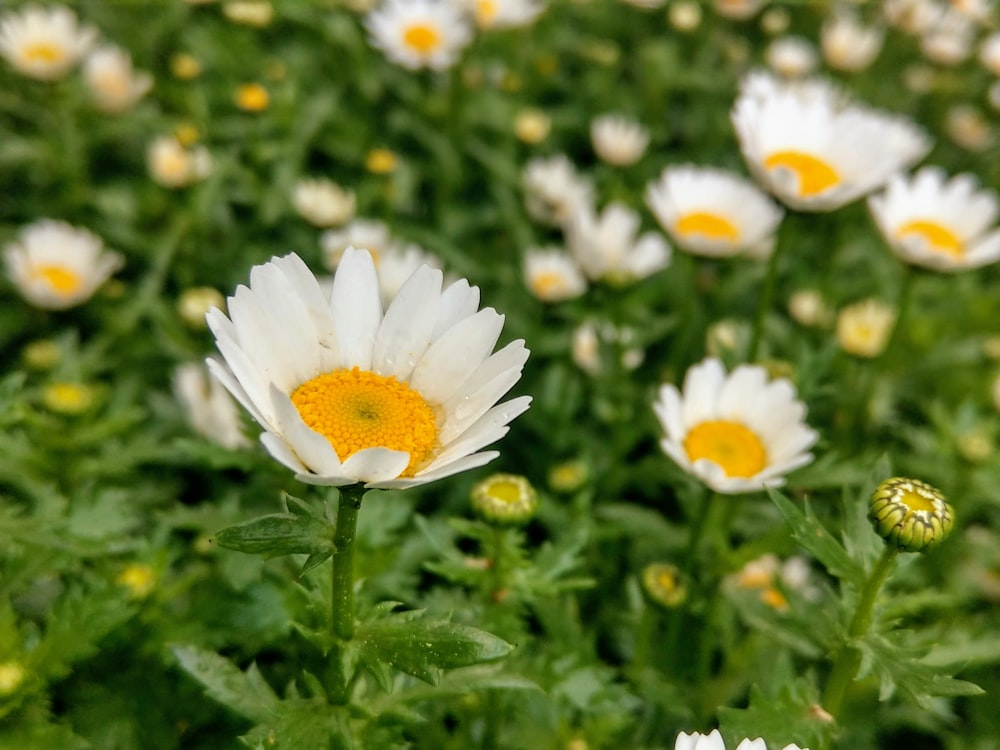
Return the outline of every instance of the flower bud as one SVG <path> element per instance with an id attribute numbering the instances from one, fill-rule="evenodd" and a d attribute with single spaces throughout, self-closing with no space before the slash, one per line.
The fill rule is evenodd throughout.
<path id="1" fill-rule="evenodd" d="M 12 660 L 0 663 L 0 697 L 7 696 L 13 694 L 24 681 L 26 674 L 24 667 L 20 662 Z"/>
<path id="2" fill-rule="evenodd" d="M 207 325 L 205 317 L 209 310 L 216 308 L 225 310 L 226 301 L 222 293 L 211 287 L 194 287 L 186 290 L 179 297 L 177 303 L 178 313 L 185 324 L 194 329 L 205 329 Z"/>
<path id="3" fill-rule="evenodd" d="M 653 563 L 646 566 L 642 572 L 642 582 L 643 590 L 652 602 L 667 609 L 675 608 L 685 600 L 687 591 L 681 580 L 680 572 L 675 566 L 665 563 Z"/>
<path id="4" fill-rule="evenodd" d="M 90 410 L 97 400 L 97 393 L 95 388 L 82 383 L 64 382 L 56 382 L 45 387 L 42 393 L 42 400 L 46 408 L 55 413 L 70 416 L 77 416 L 85 413 Z"/>
<path id="5" fill-rule="evenodd" d="M 953 510 L 939 490 L 921 481 L 907 478 L 897 477 L 882 481 L 871 497 L 868 515 L 877 533 L 890 544 L 909 552 L 921 551 L 937 544 L 947 536 L 953 525 Z"/>
<path id="6" fill-rule="evenodd" d="M 486 521 L 501 525 L 514 525 L 526 523 L 534 516 L 538 505 L 538 499 L 535 490 L 525 477 L 511 474 L 494 474 L 473 487 L 471 501 L 474 510 Z"/>

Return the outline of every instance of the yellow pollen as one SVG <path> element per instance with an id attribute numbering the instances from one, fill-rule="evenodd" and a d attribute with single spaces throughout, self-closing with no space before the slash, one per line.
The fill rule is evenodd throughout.
<path id="1" fill-rule="evenodd" d="M 692 463 L 702 459 L 707 459 L 719 465 L 728 477 L 752 477 L 765 468 L 767 461 L 766 451 L 764 445 L 755 433 L 740 423 L 723 420 L 713 420 L 700 423 L 689 431 L 683 443 L 685 451 Z"/>
<path id="2" fill-rule="evenodd" d="M 719 215 L 707 212 L 691 212 L 679 218 L 675 226 L 675 232 L 685 236 L 699 234 L 709 239 L 723 239 L 737 241 L 740 235 L 739 229 L 727 219 Z"/>
<path id="3" fill-rule="evenodd" d="M 305 382 L 291 394 L 291 399 L 306 425 L 328 439 L 342 462 L 363 449 L 379 447 L 410 453 L 410 461 L 401 476 L 410 478 L 425 461 L 436 444 L 438 432 L 434 411 L 420 394 L 405 383 L 354 367 L 350 370 L 342 369 L 331 371 Z"/>
<path id="4" fill-rule="evenodd" d="M 806 198 L 818 195 L 840 184 L 840 176 L 832 166 L 815 156 L 797 151 L 788 150 L 772 153 L 764 161 L 764 165 L 769 171 L 774 169 L 783 168 L 794 172 L 798 178 L 798 196 Z"/>
<path id="5" fill-rule="evenodd" d="M 407 28 L 403 35 L 403 42 L 420 54 L 424 55 L 428 55 L 441 45 L 441 37 L 439 31 L 432 26 L 424 24 L 417 24 Z"/>
<path id="6" fill-rule="evenodd" d="M 922 511 L 933 513 L 938 509 L 933 501 L 919 493 L 912 490 L 906 490 L 899 495 L 898 501 L 905 505 L 911 512 Z"/>
<path id="7" fill-rule="evenodd" d="M 950 230 L 940 224 L 932 221 L 916 220 L 907 223 L 896 231 L 896 236 L 902 239 L 913 236 L 921 238 L 924 242 L 928 250 L 942 253 L 956 257 L 960 257 L 964 250 L 962 241 Z"/>
<path id="8" fill-rule="evenodd" d="M 33 274 L 35 277 L 44 279 L 49 285 L 53 291 L 63 296 L 71 294 L 75 292 L 80 288 L 82 281 L 79 275 L 61 266 L 47 266 L 36 266 Z"/>
<path id="9" fill-rule="evenodd" d="M 23 51 L 23 59 L 28 62 L 39 62 L 52 64 L 61 62 L 65 57 L 65 50 L 60 46 L 47 42 L 41 42 L 28 46 Z"/>

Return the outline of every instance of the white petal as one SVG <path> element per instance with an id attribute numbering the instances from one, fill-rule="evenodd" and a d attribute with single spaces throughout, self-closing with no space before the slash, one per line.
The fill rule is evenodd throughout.
<path id="1" fill-rule="evenodd" d="M 364 370 L 371 370 L 373 345 L 382 319 L 382 309 L 376 272 L 370 254 L 365 251 L 348 248 L 344 253 L 335 276 L 331 301 L 331 311 L 339 342 L 341 367 L 349 369 L 356 366 Z"/>
<path id="2" fill-rule="evenodd" d="M 438 315 L 438 311 L 441 295 L 442 272 L 422 265 L 403 285 L 387 310 L 376 339 L 373 352 L 372 369 L 380 375 L 393 376 L 402 381 L 407 380 L 416 364 L 430 345 Z"/>
<path id="3" fill-rule="evenodd" d="M 472 316 L 460 321 L 434 342 L 417 364 L 411 379 L 411 385 L 429 401 L 441 404 L 457 391 L 472 371 L 490 355 L 502 329 L 504 318 L 491 308 L 486 308 Z"/>
<path id="4" fill-rule="evenodd" d="M 405 451 L 394 450 L 382 447 L 372 447 L 357 452 L 343 462 L 343 473 L 361 482 L 375 482 L 392 480 L 398 477 L 408 466 L 410 459 L 410 454 Z"/>

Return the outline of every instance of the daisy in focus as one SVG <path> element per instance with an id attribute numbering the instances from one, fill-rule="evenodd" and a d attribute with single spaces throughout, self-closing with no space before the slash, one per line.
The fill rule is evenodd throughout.
<path id="1" fill-rule="evenodd" d="M 926 167 L 909 176 L 898 175 L 890 180 L 884 192 L 870 197 L 868 203 L 874 219 L 887 243 L 895 254 L 908 263 L 939 271 L 953 272 L 983 266 L 1000 260 L 1000 228 L 995 227 L 1000 207 L 993 191 L 980 188 L 975 177 L 967 172 L 948 179 L 944 171 L 935 167 Z"/>
<path id="2" fill-rule="evenodd" d="M 692 254 L 710 257 L 731 257 L 748 251 L 754 255 L 772 248 L 775 234 L 784 212 L 765 194 L 752 183 L 738 176 L 720 169 L 684 165 L 666 168 L 657 180 L 646 186 L 646 201 L 657 220 L 678 247 Z"/>
<path id="3" fill-rule="evenodd" d="M 683 469 L 718 493 L 737 494 L 783 485 L 785 475 L 811 462 L 814 456 L 809 452 L 819 435 L 804 422 L 806 408 L 798 398 L 794 386 L 784 378 L 769 381 L 765 367 L 741 365 L 728 375 L 719 359 L 709 358 L 690 368 L 685 377 L 682 391 L 669 384 L 663 385 L 653 408 L 665 432 L 661 447 Z"/>
<path id="4" fill-rule="evenodd" d="M 97 30 L 89 26 L 81 26 L 72 10 L 62 6 L 47 8 L 29 5 L 20 12 L 7 13 L 0 20 L 0 54 L 16 69 L 25 75 L 39 80 L 52 81 L 64 78 L 88 52 L 97 38 Z"/>
<path id="5" fill-rule="evenodd" d="M 60 310 L 70 308 L 88 300 L 94 293 L 123 263 L 122 255 L 104 249 L 102 240 L 90 231 L 51 219 L 42 219 L 29 225 L 22 230 L 18 240 L 7 245 L 3 253 L 8 276 L 14 281 L 23 297 L 31 304 L 41 309 Z"/>
<path id="6" fill-rule="evenodd" d="M 645 278 L 668 266 L 671 258 L 671 248 L 663 236 L 654 232 L 646 232 L 639 236 L 640 216 L 623 204 L 611 203 L 599 216 L 589 209 L 581 210 L 574 214 L 567 228 L 567 244 L 588 277 L 593 280 L 602 280 L 614 283 L 626 283 Z"/>
<path id="7" fill-rule="evenodd" d="M 713 730 L 709 735 L 694 733 L 689 734 L 682 732 L 678 735 L 675 744 L 675 750 L 726 750 L 725 742 L 718 730 Z M 767 750 L 767 745 L 763 739 L 744 739 L 736 746 L 736 750 Z M 781 750 L 808 750 L 808 748 L 800 748 L 795 744 L 788 744 Z"/>
<path id="8" fill-rule="evenodd" d="M 833 210 L 879 188 L 895 173 L 913 164 L 926 154 L 931 144 L 926 134 L 910 121 L 843 101 L 832 87 L 808 87 L 804 97 L 801 88 L 775 83 L 768 89 L 757 84 L 744 89 L 734 105 L 732 118 L 746 163 L 758 181 L 791 208 L 806 211 L 828 211 Z"/>
<path id="9" fill-rule="evenodd" d="M 529 353 L 520 339 L 493 353 L 505 318 L 490 307 L 479 310 L 479 290 L 462 279 L 443 289 L 443 273 L 422 265 L 383 312 L 375 266 L 369 252 L 348 248 L 338 267 L 330 297 L 325 297 L 316 278 L 297 255 L 292 254 L 252 268 L 249 287 L 240 286 L 228 301 L 229 316 L 214 308 L 207 319 L 226 364 L 208 360 L 210 370 L 265 430 L 260 439 L 269 453 L 305 483 L 336 486 L 364 483 L 369 487 L 404 489 L 487 464 L 499 453 L 480 449 L 506 435 L 509 423 L 528 408 L 530 397 L 524 396 L 496 404 L 517 382 Z"/>
<path id="10" fill-rule="evenodd" d="M 463 49 L 472 41 L 473 31 L 461 9 L 446 0 L 385 0 L 377 8 L 368 14 L 364 21 L 372 45 L 384 53 L 389 60 L 411 70 L 426 68 L 444 70 L 452 66 L 458 59 Z"/>

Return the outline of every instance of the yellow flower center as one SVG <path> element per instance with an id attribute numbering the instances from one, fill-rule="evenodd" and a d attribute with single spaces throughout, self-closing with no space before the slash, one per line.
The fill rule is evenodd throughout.
<path id="1" fill-rule="evenodd" d="M 896 231 L 896 236 L 901 239 L 914 236 L 922 239 L 928 250 L 942 253 L 956 257 L 960 257 L 964 250 L 962 241 L 949 229 L 933 221 L 915 220 L 907 223 Z"/>
<path id="2" fill-rule="evenodd" d="M 689 431 L 683 443 L 685 451 L 692 463 L 702 459 L 707 459 L 720 466 L 728 477 L 752 477 L 765 468 L 767 461 L 766 450 L 759 437 L 752 431 L 740 423 L 723 420 L 711 420 L 699 424 Z"/>
<path id="3" fill-rule="evenodd" d="M 255 112 L 259 112 L 265 110 L 269 105 L 269 95 L 266 89 L 259 84 L 253 83 L 240 86 L 237 90 L 235 99 L 238 107 L 244 111 Z"/>
<path id="4" fill-rule="evenodd" d="M 761 599 L 765 604 L 774 609 L 780 611 L 786 611 L 790 608 L 787 598 L 777 589 L 772 587 L 765 590 L 761 593 Z"/>
<path id="5" fill-rule="evenodd" d="M 798 196 L 805 198 L 816 196 L 840 184 L 840 177 L 835 168 L 824 161 L 812 155 L 792 150 L 771 153 L 764 161 L 764 165 L 769 171 L 780 168 L 793 172 L 798 177 Z"/>
<path id="6" fill-rule="evenodd" d="M 498 12 L 498 5 L 496 0 L 476 0 L 475 5 L 475 14 L 478 25 L 486 27 L 492 24 Z"/>
<path id="7" fill-rule="evenodd" d="M 516 503 L 521 501 L 524 494 L 522 485 L 510 479 L 499 478 L 489 484 L 487 491 L 491 498 L 495 500 L 510 504 Z"/>
<path id="8" fill-rule="evenodd" d="M 392 150 L 384 148 L 374 148 L 366 155 L 366 168 L 374 174 L 387 174 L 393 171 L 397 165 L 397 156 Z"/>
<path id="9" fill-rule="evenodd" d="M 740 235 L 740 231 L 734 224 L 724 217 L 713 213 L 699 211 L 686 214 L 678 219 L 675 226 L 675 230 L 678 234 L 686 236 L 699 234 L 709 239 L 721 239 L 737 241 Z"/>
<path id="10" fill-rule="evenodd" d="M 536 296 L 542 299 L 547 299 L 563 291 L 566 286 L 563 275 L 552 271 L 547 271 L 536 274 L 531 280 L 531 287 Z"/>
<path id="11" fill-rule="evenodd" d="M 412 476 L 436 445 L 438 433 L 434 411 L 421 395 L 405 383 L 354 367 L 350 370 L 342 369 L 331 371 L 305 382 L 291 394 L 291 399 L 306 425 L 328 439 L 342 462 L 363 449 L 381 447 L 410 453 L 410 461 L 401 476 Z"/>
<path id="12" fill-rule="evenodd" d="M 39 42 L 28 46 L 23 49 L 23 59 L 27 62 L 38 62 L 50 64 L 55 64 L 60 62 L 65 58 L 66 53 L 64 48 L 50 42 Z"/>
<path id="13" fill-rule="evenodd" d="M 416 24 L 407 28 L 403 35 L 403 42 L 421 55 L 428 55 L 441 45 L 441 36 L 438 30 L 433 26 L 426 24 Z"/>
<path id="14" fill-rule="evenodd" d="M 77 273 L 60 266 L 47 266 L 37 266 L 33 273 L 36 278 L 44 279 L 53 291 L 62 296 L 66 296 L 78 291 L 83 281 Z"/>
<path id="15" fill-rule="evenodd" d="M 937 507 L 932 499 L 924 495 L 912 490 L 904 490 L 897 498 L 898 502 L 904 504 L 911 512 L 922 511 L 932 513 L 936 511 Z"/>

